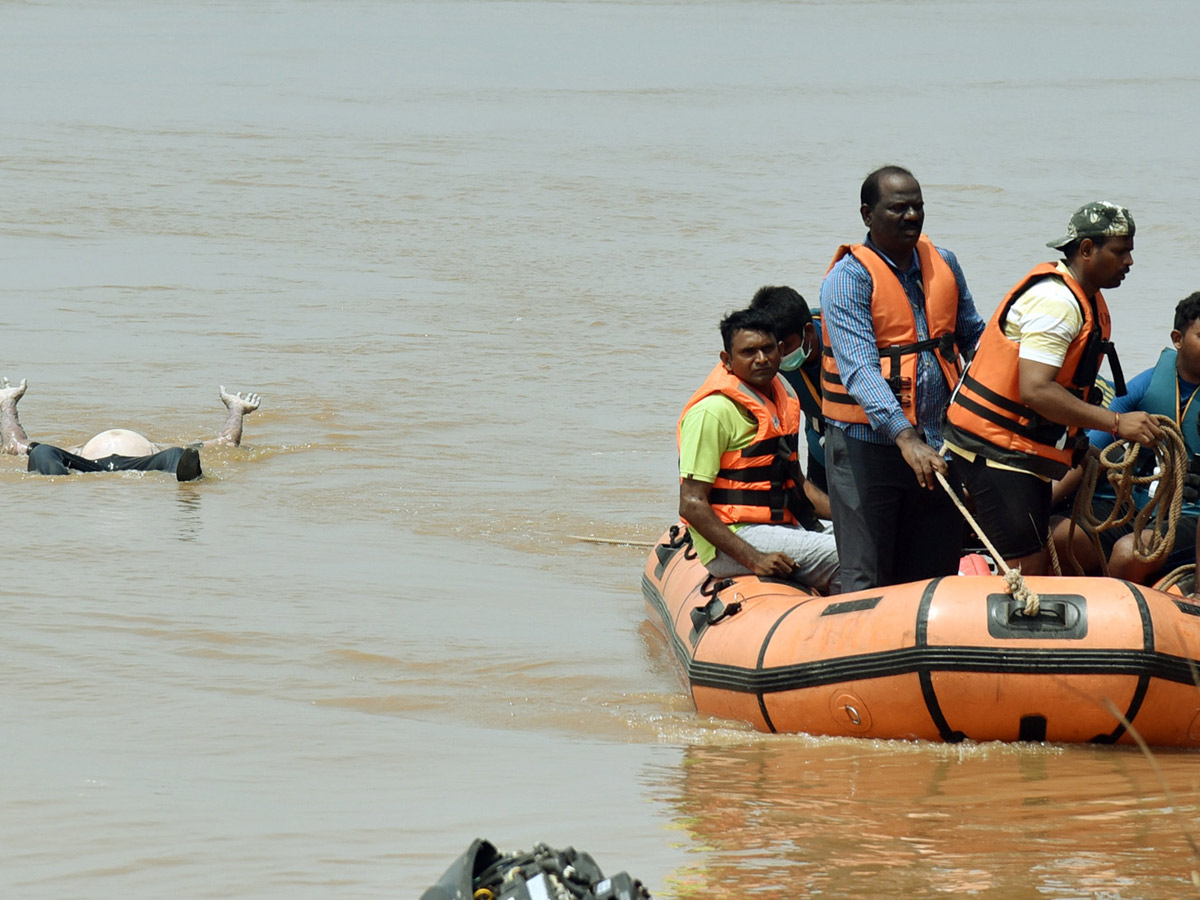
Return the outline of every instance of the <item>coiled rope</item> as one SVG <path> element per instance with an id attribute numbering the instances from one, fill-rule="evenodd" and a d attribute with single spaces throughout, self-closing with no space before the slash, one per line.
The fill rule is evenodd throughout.
<path id="1" fill-rule="evenodd" d="M 1109 576 L 1108 563 L 1099 540 L 1099 532 L 1133 522 L 1134 558 L 1152 564 L 1164 560 L 1171 551 L 1180 514 L 1189 462 L 1186 444 L 1178 426 L 1170 416 L 1154 415 L 1154 419 L 1164 436 L 1149 449 L 1133 441 L 1113 441 L 1097 456 L 1090 454 L 1085 462 L 1083 478 L 1075 498 L 1068 533 L 1066 557 L 1077 575 L 1084 572 L 1074 555 L 1074 536 L 1077 525 L 1089 537 L 1104 575 Z M 1102 469 L 1115 494 L 1116 500 L 1107 518 L 1100 519 L 1093 512 L 1092 500 Z M 1153 483 L 1158 483 L 1145 507 L 1138 509 L 1133 497 L 1135 489 L 1145 487 L 1148 491 Z M 1143 453 L 1153 453 L 1155 463 L 1149 475 L 1137 475 L 1138 462 Z M 1061 574 L 1055 554 L 1055 573 Z"/>
<path id="2" fill-rule="evenodd" d="M 1172 548 L 1181 509 L 1189 460 L 1186 445 L 1178 426 L 1170 417 L 1155 414 L 1154 418 L 1164 436 L 1149 449 L 1133 441 L 1114 441 L 1097 456 L 1089 454 L 1085 462 L 1083 481 L 1076 495 L 1068 534 L 1067 557 L 1077 575 L 1085 574 L 1074 555 L 1073 541 L 1076 525 L 1082 528 L 1091 540 L 1104 575 L 1108 576 L 1108 564 L 1098 536 L 1101 531 L 1133 522 L 1134 557 L 1149 564 L 1164 560 Z M 1010 594 L 1025 604 L 1024 616 L 1036 616 L 1040 608 L 1040 596 L 1026 585 L 1019 569 L 1009 567 L 941 473 L 935 472 L 940 483 L 987 549 L 1003 574 Z M 1102 521 L 1092 511 L 1093 495 L 1102 467 L 1117 497 L 1112 510 Z M 1134 489 L 1157 483 L 1150 501 L 1139 510 L 1133 498 Z M 1150 475 L 1137 475 L 1138 459 L 1143 451 L 1154 453 L 1155 465 Z M 1063 574 L 1053 541 L 1048 534 L 1047 543 L 1055 575 Z"/>

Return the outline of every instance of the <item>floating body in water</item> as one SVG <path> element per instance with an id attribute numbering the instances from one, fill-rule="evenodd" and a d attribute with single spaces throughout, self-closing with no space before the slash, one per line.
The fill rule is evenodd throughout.
<path id="1" fill-rule="evenodd" d="M 202 477 L 199 448 L 215 446 L 239 446 L 242 436 L 244 416 L 257 409 L 261 402 L 258 394 L 231 394 L 221 385 L 219 395 L 229 414 L 218 437 L 186 447 L 157 445 L 140 433 L 126 429 L 110 429 L 94 436 L 81 446 L 70 450 L 29 440 L 19 420 L 16 405 L 27 389 L 26 379 L 13 387 L 5 377 L 0 386 L 0 450 L 13 455 L 28 454 L 28 471 L 48 475 L 66 475 L 72 472 L 133 471 L 162 471 L 176 475 L 177 481 L 190 481 Z"/>

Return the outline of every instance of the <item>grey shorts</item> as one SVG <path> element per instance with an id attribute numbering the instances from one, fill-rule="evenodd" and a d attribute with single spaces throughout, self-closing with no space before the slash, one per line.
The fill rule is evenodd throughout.
<path id="1" fill-rule="evenodd" d="M 786 553 L 797 565 L 788 579 L 825 592 L 839 571 L 839 565 L 835 539 L 832 533 L 814 532 L 796 526 L 761 524 L 750 524 L 738 530 L 737 535 L 757 550 L 767 553 L 776 552 Z M 738 575 L 751 574 L 750 570 L 718 549 L 716 556 L 706 567 L 710 574 L 720 578 Z"/>

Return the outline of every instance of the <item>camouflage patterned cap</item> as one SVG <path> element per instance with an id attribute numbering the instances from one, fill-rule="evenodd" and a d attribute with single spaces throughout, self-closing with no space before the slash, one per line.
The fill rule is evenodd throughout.
<path id="1" fill-rule="evenodd" d="M 1068 224 L 1066 236 L 1045 244 L 1051 248 L 1061 250 L 1074 241 L 1084 238 L 1092 238 L 1112 236 L 1133 236 L 1135 232 L 1135 223 L 1127 208 L 1107 201 L 1094 201 L 1079 208 L 1072 216 Z"/>

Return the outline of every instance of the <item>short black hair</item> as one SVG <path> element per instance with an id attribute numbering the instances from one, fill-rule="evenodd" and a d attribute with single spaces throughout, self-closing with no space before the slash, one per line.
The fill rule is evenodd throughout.
<path id="1" fill-rule="evenodd" d="M 731 353 L 733 337 L 736 332 L 742 330 L 757 331 L 772 335 L 778 341 L 778 336 L 774 318 L 763 310 L 747 308 L 729 314 L 719 323 L 725 351 Z"/>
<path id="2" fill-rule="evenodd" d="M 880 181 L 885 177 L 896 175 L 901 175 L 909 177 L 916 181 L 915 176 L 907 169 L 897 165 L 885 165 L 868 174 L 862 184 L 860 191 L 860 200 L 862 204 L 872 208 L 879 202 L 881 195 Z"/>
<path id="3" fill-rule="evenodd" d="M 775 334 L 779 340 L 794 334 L 802 334 L 806 326 L 813 321 L 812 314 L 806 301 L 798 292 L 788 286 L 764 286 L 756 292 L 750 303 L 750 309 L 765 311 L 775 320 Z"/>
<path id="4" fill-rule="evenodd" d="M 1175 309 L 1174 330 L 1181 332 L 1186 332 L 1193 322 L 1200 318 L 1200 291 L 1191 294 L 1178 302 Z"/>

